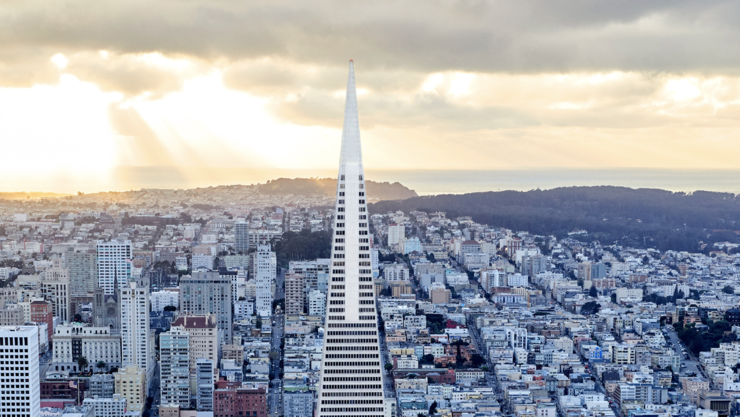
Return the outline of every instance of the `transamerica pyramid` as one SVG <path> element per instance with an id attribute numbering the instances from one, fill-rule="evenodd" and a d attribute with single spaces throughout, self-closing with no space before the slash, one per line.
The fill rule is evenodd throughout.
<path id="1" fill-rule="evenodd" d="M 325 336 L 318 393 L 318 416 L 365 416 L 384 417 L 383 372 L 381 366 L 376 306 L 370 256 L 370 241 L 368 223 L 367 200 L 361 150 L 354 67 L 354 62 L 350 59 L 336 196 L 330 280 L 327 300 Z"/>

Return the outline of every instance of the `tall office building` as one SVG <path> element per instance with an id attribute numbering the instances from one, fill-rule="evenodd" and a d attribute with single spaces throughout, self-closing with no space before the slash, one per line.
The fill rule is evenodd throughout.
<path id="1" fill-rule="evenodd" d="M 189 408 L 190 400 L 190 370 L 189 341 L 190 337 L 189 333 L 182 328 L 178 327 L 173 327 L 170 331 L 160 334 L 160 369 L 161 375 L 160 380 L 161 384 L 160 389 L 163 404 L 177 404 L 184 408 Z"/>
<path id="2" fill-rule="evenodd" d="M 210 314 L 215 314 L 218 329 L 219 345 L 232 344 L 232 323 L 231 282 L 229 278 L 222 278 L 218 272 L 194 271 L 192 276 L 183 276 L 180 281 L 180 313 L 185 314 L 195 314 L 199 315 Z"/>
<path id="3" fill-rule="evenodd" d="M 388 226 L 388 246 L 398 245 L 405 241 L 405 225 L 399 225 L 394 223 Z"/>
<path id="4" fill-rule="evenodd" d="M 362 159 L 353 62 L 350 61 L 335 209 L 334 240 L 332 247 L 332 264 L 327 301 L 326 329 L 318 392 L 318 416 L 367 416 L 380 417 L 384 416 L 383 373 L 381 365 L 377 326 L 377 316 L 370 257 L 370 248 L 364 175 Z"/>
<path id="5" fill-rule="evenodd" d="M 276 273 L 276 262 L 275 253 L 271 249 L 269 245 L 259 245 L 255 254 L 255 269 L 256 291 L 256 298 L 255 309 L 260 316 L 265 317 L 270 317 L 272 313 L 272 308 L 273 296 L 272 285 L 275 279 Z"/>
<path id="6" fill-rule="evenodd" d="M 98 286 L 102 288 L 105 294 L 110 295 L 114 294 L 114 281 L 118 282 L 119 289 L 124 289 L 128 288 L 128 283 L 132 281 L 132 268 L 131 264 L 132 252 L 132 246 L 130 240 L 115 239 L 108 242 L 102 241 L 97 241 L 97 264 Z"/>
<path id="7" fill-rule="evenodd" d="M 71 311 L 71 303 L 69 289 L 69 270 L 65 267 L 62 259 L 56 256 L 52 261 L 52 267 L 48 268 L 44 273 L 44 277 L 41 283 L 41 289 L 44 299 L 51 302 L 53 315 L 58 318 L 63 322 L 70 322 L 73 315 Z"/>
<path id="8" fill-rule="evenodd" d="M 135 282 L 130 282 L 125 289 L 120 290 L 121 316 L 121 361 L 123 367 L 138 366 L 148 378 L 153 370 L 149 363 L 152 346 L 149 336 L 150 321 L 149 312 L 149 293 L 148 288 L 138 287 Z"/>
<path id="9" fill-rule="evenodd" d="M 214 378 L 214 369 L 215 369 L 213 361 L 205 358 L 198 358 L 196 366 L 197 368 L 197 411 L 213 411 Z"/>
<path id="10" fill-rule="evenodd" d="M 71 298 L 80 297 L 85 297 L 93 293 L 97 283 L 96 277 L 97 275 L 97 260 L 95 251 L 91 250 L 80 252 L 69 252 L 64 255 L 65 264 L 69 270 L 70 294 Z"/>
<path id="11" fill-rule="evenodd" d="M 303 276 L 298 274 L 287 274 L 285 277 L 285 315 L 301 315 L 304 311 L 304 301 L 305 299 L 303 291 Z"/>
<path id="12" fill-rule="evenodd" d="M 326 294 L 318 290 L 313 290 L 309 295 L 309 315 L 314 316 L 325 316 L 326 312 L 327 303 L 326 302 Z"/>
<path id="13" fill-rule="evenodd" d="M 40 415 L 40 390 L 38 328 L 34 326 L 2 326 L 0 330 L 0 371 L 5 377 L 0 395 L 0 416 L 36 417 Z M 23 367 L 17 367 L 21 362 Z"/>
<path id="14" fill-rule="evenodd" d="M 191 392 L 195 392 L 197 383 L 196 379 L 196 367 L 198 359 L 202 358 L 210 360 L 213 367 L 212 374 L 216 376 L 216 367 L 218 362 L 220 346 L 219 339 L 219 330 L 217 326 L 217 320 L 215 314 L 207 314 L 203 315 L 182 315 L 177 317 L 171 324 L 171 328 L 179 328 L 189 333 L 190 346 L 189 350 L 190 358 L 190 365 L 189 363 L 191 386 Z M 215 378 L 212 383 L 218 382 Z"/>
<path id="15" fill-rule="evenodd" d="M 240 253 L 247 254 L 249 247 L 249 223 L 245 221 L 238 221 L 234 224 L 235 242 L 235 252 Z"/>

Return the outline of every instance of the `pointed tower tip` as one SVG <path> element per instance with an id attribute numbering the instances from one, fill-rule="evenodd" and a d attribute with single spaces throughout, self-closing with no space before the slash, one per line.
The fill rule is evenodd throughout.
<path id="1" fill-rule="evenodd" d="M 345 109 L 341 148 L 340 155 L 340 166 L 347 163 L 362 164 L 362 158 L 358 115 L 356 89 L 353 60 L 350 58 L 346 95 Z"/>

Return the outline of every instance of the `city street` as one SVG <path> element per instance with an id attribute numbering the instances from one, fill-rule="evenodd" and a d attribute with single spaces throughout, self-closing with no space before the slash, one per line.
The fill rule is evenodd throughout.
<path id="1" fill-rule="evenodd" d="M 283 353 L 280 347 L 284 332 L 285 314 L 274 314 L 271 318 L 270 324 L 272 328 L 271 345 L 271 358 L 270 373 L 271 377 L 268 398 L 268 412 L 270 416 L 283 415 L 282 404 L 282 381 L 280 377 L 281 368 L 280 363 L 283 358 Z M 276 279 L 276 283 L 275 300 L 284 299 L 284 288 L 285 270 L 279 268 Z"/>
<path id="2" fill-rule="evenodd" d="M 157 417 L 159 414 L 159 405 L 161 404 L 160 375 L 159 363 L 155 364 L 155 368 L 151 383 L 149 389 L 149 397 L 153 397 L 152 400 L 152 404 L 148 414 L 149 417 Z"/>
<path id="3" fill-rule="evenodd" d="M 699 363 L 693 356 L 691 352 L 687 350 L 687 354 L 689 355 L 689 359 L 686 359 L 686 357 L 681 351 L 681 342 L 677 335 L 676 331 L 669 328 L 667 328 L 667 333 L 669 337 L 669 342 L 672 346 L 681 356 L 681 363 L 686 365 L 686 367 L 681 367 L 680 372 L 680 376 L 686 376 L 687 373 L 692 373 L 692 372 L 698 376 L 703 376 L 703 370 L 700 368 Z M 674 370 L 674 372 L 678 372 L 678 370 Z"/>
<path id="4" fill-rule="evenodd" d="M 388 352 L 387 347 L 385 341 L 385 334 L 383 329 L 379 329 L 379 334 L 381 365 L 381 369 L 383 370 L 384 392 L 385 396 L 395 395 L 395 391 L 393 385 L 393 378 L 389 375 L 385 369 L 385 365 L 388 361 L 387 352 Z"/>

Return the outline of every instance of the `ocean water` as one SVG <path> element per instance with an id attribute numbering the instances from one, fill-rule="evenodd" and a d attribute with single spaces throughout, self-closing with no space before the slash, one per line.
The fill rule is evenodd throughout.
<path id="1" fill-rule="evenodd" d="M 653 188 L 689 192 L 698 190 L 728 192 L 740 195 L 740 170 L 677 170 L 655 169 L 539 169 L 535 170 L 507 170 L 465 171 L 461 170 L 441 171 L 368 171 L 368 179 L 379 181 L 398 181 L 422 195 L 454 194 L 489 191 L 548 189 L 573 186 L 597 186 L 601 185 L 622 186 L 633 188 Z"/>
<path id="2" fill-rule="evenodd" d="M 740 194 L 740 170 L 691 170 L 637 169 L 627 168 L 623 169 L 543 169 L 507 170 L 366 170 L 368 180 L 387 182 L 398 182 L 414 190 L 420 195 L 456 194 L 487 191 L 549 189 L 560 187 L 609 185 L 636 188 L 652 188 L 689 192 L 699 190 L 727 192 Z M 272 179 L 281 178 L 336 177 L 336 170 L 289 170 L 234 168 L 187 168 L 159 167 L 121 167 L 113 174 L 111 189 L 168 188 L 190 188 L 223 185 L 263 183 Z"/>

